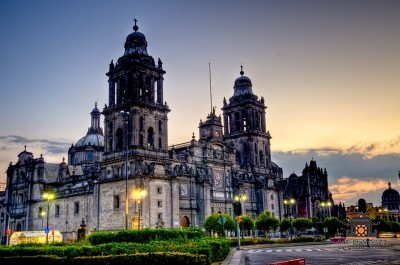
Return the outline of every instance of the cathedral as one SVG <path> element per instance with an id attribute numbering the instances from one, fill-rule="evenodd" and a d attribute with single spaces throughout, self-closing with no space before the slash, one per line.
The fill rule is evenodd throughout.
<path id="1" fill-rule="evenodd" d="M 315 216 L 322 219 L 326 217 L 335 216 L 339 216 L 343 217 L 342 208 L 341 204 L 336 206 L 335 205 L 331 194 L 328 189 L 328 175 L 327 170 L 318 167 L 316 161 L 312 159 L 309 164 L 307 162 L 300 176 L 293 173 L 287 178 L 283 179 L 281 183 L 283 191 L 285 211 L 285 215 L 292 217 L 301 217 L 310 218 Z"/>
<path id="2" fill-rule="evenodd" d="M 60 164 L 46 163 L 43 156 L 36 158 L 25 148 L 18 156 L 18 161 L 8 166 L 5 206 L 10 214 L 11 231 L 32 230 L 42 230 L 47 227 L 60 231 L 66 240 L 75 240 L 81 223 L 85 222 L 89 231 L 152 228 L 202 227 L 207 216 L 216 212 L 228 213 L 233 216 L 232 202 L 239 196 L 243 209 L 243 214 L 255 217 L 268 209 L 279 219 L 283 218 L 283 193 L 278 189 L 282 179 L 282 169 L 271 160 L 270 136 L 265 118 L 266 107 L 264 98 L 253 94 L 251 79 L 244 75 L 243 67 L 234 83 L 232 97 L 223 99 L 222 116 L 217 116 L 214 108 L 199 123 L 197 140 L 194 133 L 189 142 L 168 146 L 168 115 L 170 109 L 163 97 L 165 72 L 161 59 L 156 60 L 148 54 L 146 36 L 141 33 L 136 20 L 132 33 L 127 36 L 124 46 L 124 53 L 119 59 L 110 63 L 107 74 L 108 80 L 108 101 L 100 112 L 96 102 L 91 114 L 91 125 L 86 135 L 68 149 L 68 162 L 63 160 Z M 53 201 L 42 197 L 48 191 L 55 195 Z M 100 125 L 100 115 L 104 118 L 104 132 Z"/>

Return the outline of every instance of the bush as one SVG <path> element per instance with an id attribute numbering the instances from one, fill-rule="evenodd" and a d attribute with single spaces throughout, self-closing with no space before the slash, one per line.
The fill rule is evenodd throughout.
<path id="1" fill-rule="evenodd" d="M 54 265 L 63 264 L 63 258 L 57 257 L 59 256 L 45 255 L 38 255 L 34 256 L 25 256 L 5 257 L 0 256 L 0 264 L 5 265 L 25 264 L 36 265 Z"/>
<path id="2" fill-rule="evenodd" d="M 294 238 L 290 240 L 290 242 L 295 243 L 307 242 L 311 242 L 320 241 L 320 239 L 315 239 L 314 237 L 306 236 L 301 236 Z"/>
<path id="3" fill-rule="evenodd" d="M 221 261 L 224 260 L 229 253 L 230 251 L 230 241 L 226 239 L 206 239 L 207 243 L 210 245 L 211 251 L 211 259 L 213 262 L 217 261 Z"/>
<path id="4" fill-rule="evenodd" d="M 291 239 L 284 238 L 276 240 L 272 240 L 267 238 L 247 238 L 241 239 L 241 245 L 245 246 L 246 245 L 270 244 L 282 244 L 306 242 L 317 242 L 324 241 L 320 238 L 316 238 L 308 236 L 302 236 Z M 232 247 L 236 247 L 237 245 L 237 239 L 231 239 L 230 242 L 230 246 Z"/>
<path id="5" fill-rule="evenodd" d="M 119 232 L 99 232 L 91 234 L 88 238 L 88 241 L 93 245 L 97 245 L 106 243 L 117 242 L 147 243 L 152 241 L 156 241 L 183 240 L 192 239 L 204 237 L 204 233 L 201 229 L 197 228 L 190 228 L 186 229 L 152 229 L 130 230 L 123 230 Z"/>
<path id="6" fill-rule="evenodd" d="M 154 240 L 144 244 L 140 243 L 114 242 L 96 245 L 73 244 L 69 244 L 62 246 L 44 245 L 40 244 L 34 245 L 20 245 L 4 248 L 0 248 L 0 257 L 15 257 L 30 256 L 51 255 L 65 258 L 64 261 L 67 262 L 78 257 L 108 256 L 109 255 L 132 255 L 142 253 L 149 253 L 162 252 L 169 253 L 174 252 L 185 253 L 195 255 L 204 255 L 206 264 L 211 264 L 212 261 L 219 261 L 224 259 L 230 251 L 230 241 L 224 238 L 215 239 L 204 237 L 204 233 L 198 229 L 183 230 L 184 235 L 182 240 L 182 230 L 176 230 L 172 232 L 176 234 L 175 239 L 164 241 L 160 240 L 158 241 Z M 99 242 L 105 238 L 109 239 L 108 235 L 113 233 L 99 233 L 100 237 L 93 237 L 92 240 Z M 163 231 L 162 233 L 156 236 L 164 240 L 167 232 Z M 127 233 L 122 235 L 125 241 L 131 234 Z M 53 262 L 52 265 L 58 264 L 57 262 Z M 193 239 L 187 239 L 186 237 L 195 238 Z M 47 264 L 44 261 L 42 265 Z M 85 259 L 85 262 L 90 262 Z M 150 238 L 155 235 L 147 237 Z"/>

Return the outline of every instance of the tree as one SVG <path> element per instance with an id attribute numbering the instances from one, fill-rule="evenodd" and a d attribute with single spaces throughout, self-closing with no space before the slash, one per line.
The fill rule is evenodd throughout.
<path id="1" fill-rule="evenodd" d="M 220 235 L 223 235 L 223 227 L 220 223 L 221 216 L 225 217 L 226 219 L 225 223 L 224 224 L 224 230 L 234 230 L 236 226 L 236 224 L 232 217 L 225 213 L 218 214 L 220 213 L 214 213 L 206 218 L 204 225 L 204 227 L 206 231 L 211 232 L 211 231 L 216 232 Z"/>
<path id="2" fill-rule="evenodd" d="M 289 231 L 290 237 L 291 235 L 292 221 L 290 219 L 286 218 L 284 219 L 280 222 L 280 228 L 281 232 Z"/>
<path id="3" fill-rule="evenodd" d="M 400 232 L 400 223 L 396 222 L 392 222 L 392 231 L 395 232 Z"/>
<path id="4" fill-rule="evenodd" d="M 359 212 L 366 213 L 367 211 L 367 204 L 365 200 L 366 199 L 360 198 L 358 201 L 358 206 Z"/>
<path id="5" fill-rule="evenodd" d="M 260 230 L 264 230 L 266 234 L 267 233 L 271 230 L 274 230 L 278 228 L 279 224 L 279 220 L 273 216 L 272 216 L 271 212 L 267 211 L 265 212 L 260 214 L 257 219 L 256 222 L 256 228 Z"/>
<path id="6" fill-rule="evenodd" d="M 323 226 L 328 228 L 328 232 L 330 236 L 334 236 L 336 232 L 340 228 L 342 227 L 342 224 L 340 220 L 336 217 L 327 217 L 329 218 L 325 218 L 323 222 Z"/>
<path id="7" fill-rule="evenodd" d="M 379 232 L 388 232 L 392 230 L 392 226 L 391 223 L 384 220 L 380 218 L 376 218 L 372 221 L 378 225 L 375 225 L 375 229 Z"/>
<path id="8" fill-rule="evenodd" d="M 301 231 L 303 234 L 305 229 L 313 227 L 312 226 L 312 221 L 310 219 L 304 218 L 297 218 L 292 221 L 292 223 L 293 227 L 297 229 L 295 230 Z"/>
<path id="9" fill-rule="evenodd" d="M 244 231 L 254 230 L 255 224 L 254 220 L 249 216 L 245 215 L 243 215 L 242 218 L 242 223 L 240 224 L 240 228 L 243 232 Z"/>

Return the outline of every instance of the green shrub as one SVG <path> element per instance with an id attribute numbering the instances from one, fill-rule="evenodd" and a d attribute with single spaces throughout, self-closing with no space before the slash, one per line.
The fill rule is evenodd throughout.
<path id="1" fill-rule="evenodd" d="M 64 259 L 57 256 L 45 255 L 37 255 L 35 256 L 25 256 L 5 257 L 0 257 L 0 264 L 5 265 L 28 264 L 33 265 L 54 265 L 63 264 Z"/>
<path id="2" fill-rule="evenodd" d="M 266 238 L 247 238 L 241 239 L 241 245 L 248 245 L 267 244 L 275 244 L 279 243 L 281 244 L 290 243 L 311 242 L 322 242 L 321 238 L 317 237 L 317 238 L 309 236 L 302 236 L 291 239 L 283 238 L 275 240 L 273 240 Z M 232 247 L 236 247 L 237 245 L 237 239 L 231 239 L 230 242 L 230 246 Z"/>
<path id="3" fill-rule="evenodd" d="M 229 253 L 230 251 L 230 241 L 222 238 L 223 239 L 208 239 L 207 242 L 210 246 L 211 250 L 211 255 L 212 253 L 211 259 L 214 263 L 216 261 L 220 261 L 224 260 Z"/>
<path id="4" fill-rule="evenodd" d="M 298 237 L 291 239 L 291 242 L 294 243 L 308 242 L 312 242 L 316 241 L 314 237 L 308 236 L 302 236 Z"/>
<path id="5" fill-rule="evenodd" d="M 88 238 L 88 241 L 93 245 L 97 245 L 106 243 L 117 242 L 147 243 L 153 241 L 162 241 L 179 240 L 183 241 L 188 239 L 192 239 L 204 237 L 204 233 L 201 229 L 197 228 L 191 228 L 187 229 L 152 229 L 130 230 L 123 230 L 119 232 L 99 232 L 91 234 Z"/>

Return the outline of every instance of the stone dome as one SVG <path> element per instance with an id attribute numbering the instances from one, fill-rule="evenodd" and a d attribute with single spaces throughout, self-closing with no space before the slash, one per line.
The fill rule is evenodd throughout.
<path id="1" fill-rule="evenodd" d="M 91 146 L 95 146 L 104 147 L 104 138 L 102 128 L 100 128 L 100 117 L 101 113 L 97 107 L 97 102 L 95 102 L 95 106 L 91 113 L 91 127 L 88 128 L 88 131 L 86 135 L 76 142 L 75 147 L 81 147 L 91 145 Z"/>
<path id="2" fill-rule="evenodd" d="M 252 88 L 252 83 L 249 77 L 245 76 L 244 75 L 243 67 L 241 65 L 240 77 L 237 78 L 234 83 L 234 97 L 238 96 L 247 95 L 253 95 Z"/>
<path id="3" fill-rule="evenodd" d="M 385 190 L 382 194 L 382 202 L 387 201 L 385 202 L 394 201 L 399 202 L 400 200 L 400 196 L 398 192 L 394 189 L 391 188 L 391 184 L 389 181 L 388 186 L 389 184 L 389 188 Z"/>
<path id="4" fill-rule="evenodd" d="M 103 147 L 104 145 L 104 136 L 100 134 L 87 134 L 87 135 L 83 137 L 79 140 L 77 142 L 75 145 L 75 147 L 79 147 L 91 145 L 94 146 L 98 146 Z"/>
<path id="5" fill-rule="evenodd" d="M 134 32 L 133 32 L 127 36 L 126 41 L 124 46 L 125 50 L 125 54 L 123 55 L 128 55 L 134 53 L 144 54 L 147 55 L 147 42 L 144 34 L 140 32 L 138 32 L 138 26 L 136 25 L 137 21 L 138 20 L 134 19 L 135 23 L 133 27 Z"/>
<path id="6" fill-rule="evenodd" d="M 383 207 L 389 210 L 399 210 L 400 208 L 400 196 L 397 190 L 391 188 L 391 184 L 389 181 L 388 185 L 388 189 L 386 189 L 382 194 L 382 198 L 381 196 L 382 202 L 382 207 Z"/>

